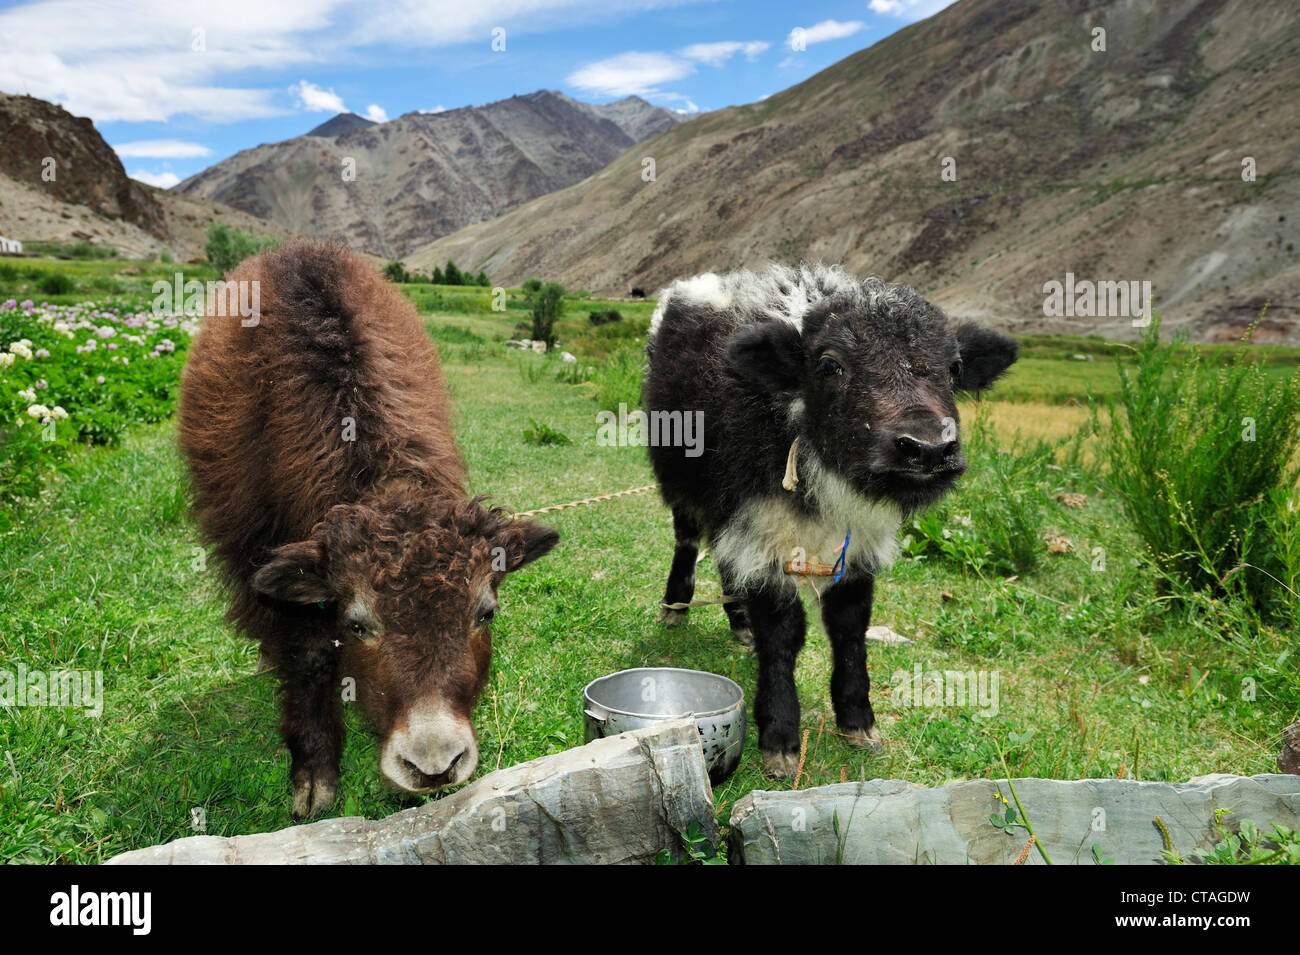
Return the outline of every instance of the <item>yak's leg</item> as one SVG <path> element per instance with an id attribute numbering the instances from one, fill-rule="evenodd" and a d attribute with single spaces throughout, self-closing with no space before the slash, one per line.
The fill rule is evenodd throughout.
<path id="1" fill-rule="evenodd" d="M 860 573 L 852 577 L 847 576 L 824 592 L 822 600 L 823 621 L 831 644 L 833 661 L 831 695 L 838 726 L 851 745 L 878 753 L 883 750 L 869 699 L 870 682 L 866 659 L 865 633 L 869 624 L 873 599 L 873 576 Z"/>
<path id="2" fill-rule="evenodd" d="M 274 657 L 281 678 L 282 735 L 291 755 L 290 777 L 293 788 L 293 816 L 296 820 L 326 812 L 333 803 L 340 775 L 339 766 L 344 737 L 344 726 L 338 674 L 337 651 L 316 633 L 288 642 Z"/>
<path id="3" fill-rule="evenodd" d="M 800 710 L 794 678 L 796 658 L 804 643 L 806 627 L 806 617 L 796 590 L 791 587 L 775 591 L 765 589 L 746 594 L 748 618 L 752 626 L 759 667 L 758 682 L 754 711 L 758 728 L 763 772 L 776 778 L 789 777 L 796 772 L 798 762 Z"/>
<path id="4" fill-rule="evenodd" d="M 695 583 L 695 571 L 701 531 L 695 521 L 681 510 L 674 508 L 673 513 L 675 540 L 675 550 L 663 601 L 664 604 L 689 604 L 693 598 Z M 661 610 L 659 621 L 669 628 L 675 627 L 685 619 L 688 609 L 669 609 L 665 607 Z"/>
<path id="5" fill-rule="evenodd" d="M 724 604 L 724 608 L 728 618 L 731 630 L 738 641 L 747 646 L 754 646 L 754 637 L 745 601 L 741 600 Z M 725 568 L 719 567 L 723 594 L 739 596 L 735 580 Z"/>

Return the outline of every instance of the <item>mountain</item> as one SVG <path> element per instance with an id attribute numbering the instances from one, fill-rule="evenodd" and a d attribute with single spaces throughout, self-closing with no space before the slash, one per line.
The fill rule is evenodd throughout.
<path id="1" fill-rule="evenodd" d="M 201 254 L 208 224 L 217 220 L 252 233 L 289 237 L 291 232 L 219 203 L 157 189 L 128 178 L 117 155 L 87 118 L 76 117 L 56 105 L 33 97 L 0 94 L 0 235 L 25 241 L 69 242 L 78 240 L 117 247 L 124 256 L 151 257 L 166 249 L 180 262 Z"/>
<path id="2" fill-rule="evenodd" d="M 1131 318 L 1058 318 L 1045 315 L 1045 282 L 1150 281 L 1156 306 L 1169 326 L 1184 326 L 1201 339 L 1234 339 L 1270 303 L 1256 340 L 1300 343 L 1300 39 L 1300 6 L 1288 0 L 964 0 L 761 102 L 712 112 L 649 139 L 584 181 L 427 245 L 406 258 L 407 267 L 428 267 L 448 260 L 507 284 L 534 275 L 603 293 L 658 289 L 676 277 L 777 261 L 821 260 L 916 287 L 955 315 L 1014 329 L 1133 336 Z M 643 180 L 643 157 L 655 159 L 654 181 Z"/>
<path id="3" fill-rule="evenodd" d="M 305 234 L 342 239 L 355 247 L 394 257 L 404 255 L 435 238 L 499 215 L 537 197 L 575 183 L 597 171 L 645 137 L 674 127 L 681 118 L 633 96 L 601 107 L 581 103 L 555 91 L 541 91 L 480 106 L 429 113 L 409 113 L 388 122 L 321 136 L 340 116 L 310 134 L 240 152 L 179 184 L 175 190 L 219 201 Z"/>
<path id="4" fill-rule="evenodd" d="M 17 96 L 0 93 L 0 171 L 19 181 L 33 184 L 57 201 L 83 205 L 101 216 L 122 219 L 160 238 L 166 233 L 163 210 L 144 185 L 128 178 L 119 157 L 101 137 L 89 119 L 73 116 L 60 106 L 29 96 Z"/>
<path id="5" fill-rule="evenodd" d="M 311 136 L 332 138 L 357 129 L 378 125 L 373 121 L 350 112 L 336 114 L 337 115 L 309 131 L 305 136 Z"/>

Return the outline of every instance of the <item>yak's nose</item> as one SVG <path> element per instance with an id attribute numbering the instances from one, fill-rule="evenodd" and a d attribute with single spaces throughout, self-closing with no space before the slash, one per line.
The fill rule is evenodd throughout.
<path id="1" fill-rule="evenodd" d="M 406 724 L 394 729 L 386 740 L 381 758 L 381 766 L 385 775 L 401 788 L 418 792 L 425 792 L 464 782 L 476 769 L 478 752 L 471 724 L 468 720 L 454 716 L 441 708 L 416 707 L 408 716 Z"/>
<path id="2" fill-rule="evenodd" d="M 906 433 L 901 433 L 894 438 L 900 466 L 930 471 L 954 465 L 958 452 L 958 443 L 957 439 L 935 442 L 929 442 Z"/>
<path id="3" fill-rule="evenodd" d="M 411 779 L 419 784 L 419 788 L 427 788 L 432 789 L 444 786 L 452 781 L 457 767 L 468 753 L 467 748 L 456 755 L 442 771 L 428 772 L 425 767 L 417 763 L 408 757 L 403 757 L 403 764 L 411 775 Z"/>

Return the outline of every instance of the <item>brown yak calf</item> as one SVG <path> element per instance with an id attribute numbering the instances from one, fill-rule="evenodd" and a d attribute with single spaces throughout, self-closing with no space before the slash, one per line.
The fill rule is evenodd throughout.
<path id="1" fill-rule="evenodd" d="M 382 738 L 382 773 L 401 789 L 424 793 L 466 780 L 477 765 L 477 747 L 470 715 L 488 674 L 497 589 L 506 574 L 545 554 L 559 541 L 556 531 L 485 507 L 465 494 L 465 471 L 452 436 L 449 404 L 433 348 L 412 305 L 359 257 L 338 246 L 302 242 L 246 260 L 229 280 L 260 283 L 260 314 L 253 320 L 209 316 L 193 345 L 182 383 L 180 440 L 192 477 L 195 516 L 212 546 L 231 593 L 230 619 L 260 644 L 264 658 L 278 672 L 282 693 L 282 734 L 290 752 L 295 819 L 327 810 L 335 797 L 344 732 L 341 697 L 350 686 Z"/>

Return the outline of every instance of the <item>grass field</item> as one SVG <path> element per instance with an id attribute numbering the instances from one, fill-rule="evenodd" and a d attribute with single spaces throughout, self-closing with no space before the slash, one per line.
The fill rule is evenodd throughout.
<path id="1" fill-rule="evenodd" d="M 903 558 L 878 584 L 874 620 L 916 641 L 905 646 L 869 646 L 874 701 L 887 746 L 880 758 L 854 751 L 832 733 L 827 642 L 814 622 L 796 674 L 809 745 L 801 787 L 849 779 L 902 778 L 929 785 L 1002 773 L 1002 757 L 1014 775 L 1180 780 L 1207 772 L 1272 772 L 1280 728 L 1300 713 L 1296 634 L 1265 626 L 1243 629 L 1231 608 L 1174 603 L 1141 558 L 1141 548 L 1088 456 L 1069 457 L 1063 448 L 1016 477 L 1038 530 L 1070 539 L 1072 551 L 1050 555 L 1044 542 L 1031 570 L 1009 576 L 934 558 Z M 68 477 L 13 513 L 13 526 L 0 540 L 0 658 L 33 669 L 103 670 L 105 698 L 102 718 L 57 708 L 5 708 L 0 718 L 0 860 L 84 862 L 191 834 L 192 809 L 203 809 L 207 834 L 234 835 L 289 825 L 288 754 L 279 740 L 272 679 L 254 674 L 258 651 L 222 622 L 223 602 L 187 512 L 172 422 L 133 428 L 119 446 L 89 449 Z M 481 774 L 582 743 L 581 690 L 585 682 L 620 668 L 671 665 L 719 672 L 740 682 L 752 706 L 757 667 L 750 651 L 732 640 L 721 609 L 698 609 L 674 632 L 654 622 L 671 552 L 670 517 L 654 493 L 546 515 L 563 537 L 559 548 L 503 585 L 491 679 L 476 711 Z M 456 406 L 458 440 L 471 469 L 473 488 L 519 511 L 652 482 L 644 448 L 597 447 L 595 413 L 627 389 L 652 305 L 574 301 L 560 329 L 560 346 L 579 357 L 572 365 L 504 347 L 523 311 L 494 314 L 467 291 L 408 287 L 415 301 L 460 299 L 457 313 L 428 317 Z M 1105 393 L 1115 373 L 1111 360 L 1076 361 L 1078 342 L 1033 342 L 1025 359 L 978 412 L 993 424 L 990 457 L 1033 436 L 1063 441 L 1087 425 L 1087 393 Z M 337 813 L 378 817 L 421 801 L 392 793 L 379 782 L 376 744 L 352 707 Z M 919 665 L 923 672 L 980 671 L 997 679 L 998 695 L 983 706 L 908 705 L 895 692 Z M 741 769 L 713 793 L 721 825 L 744 792 L 783 787 L 760 775 L 752 720 Z M 974 484 L 946 505 L 943 518 L 958 527 L 988 488 Z M 572 444 L 536 444 L 523 436 L 535 422 L 568 436 Z M 595 329 L 585 322 L 587 309 L 620 308 L 624 322 Z M 696 597 L 717 596 L 716 572 L 706 556 Z M 1087 495 L 1083 508 L 1059 503 L 1062 493 Z M 969 402 L 961 410 L 968 431 L 978 410 Z M 1294 371 L 1283 355 L 1278 374 Z"/>

